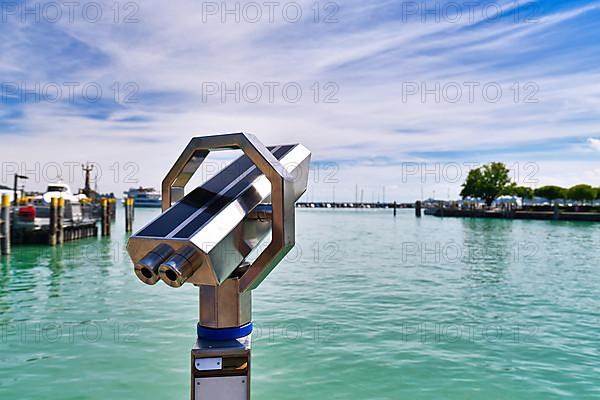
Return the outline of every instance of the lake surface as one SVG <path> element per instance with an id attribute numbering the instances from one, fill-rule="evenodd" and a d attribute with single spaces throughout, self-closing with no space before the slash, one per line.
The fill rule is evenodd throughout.
<path id="1" fill-rule="evenodd" d="M 600 224 L 570 222 L 416 218 L 411 210 L 401 210 L 395 219 L 389 210 L 297 210 L 297 246 L 254 294 L 255 339 L 253 346 L 253 399 L 531 399 L 600 399 Z M 43 246 L 15 247 L 11 259 L 0 261 L 0 399 L 162 399 L 189 399 L 189 353 L 194 341 L 198 310 L 197 288 L 188 285 L 176 291 L 161 284 L 149 288 L 137 280 L 124 250 L 125 242 L 122 209 L 110 239 L 88 239 L 53 249 Z M 136 230 L 159 211 L 136 209 Z"/>

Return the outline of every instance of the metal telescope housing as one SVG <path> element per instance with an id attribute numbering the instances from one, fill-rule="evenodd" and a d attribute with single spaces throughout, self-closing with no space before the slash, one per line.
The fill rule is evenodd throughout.
<path id="1" fill-rule="evenodd" d="M 161 280 L 173 287 L 180 287 L 186 282 L 201 286 L 220 286 L 237 271 L 253 249 L 271 233 L 271 241 L 252 263 L 244 266 L 242 273 L 237 272 L 240 294 L 257 287 L 295 244 L 295 202 L 306 191 L 311 153 L 301 144 L 266 147 L 252 135 L 245 133 L 235 133 L 193 138 L 168 173 L 162 184 L 162 205 L 163 213 L 130 238 L 127 248 L 135 267 L 135 272 L 139 279 L 148 284 L 154 284 Z M 212 150 L 240 149 L 245 153 L 205 183 L 185 196 L 184 188 Z"/>
<path id="2" fill-rule="evenodd" d="M 244 133 L 228 134 L 193 138 L 168 173 L 162 184 L 162 214 L 130 237 L 127 248 L 134 265 L 134 272 L 142 282 L 153 286 L 160 280 L 172 287 L 180 287 L 187 282 L 198 286 L 200 306 L 197 341 L 191 352 L 191 400 L 250 400 L 250 363 L 252 322 L 251 309 L 251 291 L 259 285 L 295 244 L 295 203 L 306 190 L 311 153 L 301 144 L 266 147 L 252 135 Z M 202 185 L 184 196 L 184 188 L 211 151 L 240 148 L 244 154 Z M 260 245 L 271 233 L 271 240 L 264 249 Z"/>

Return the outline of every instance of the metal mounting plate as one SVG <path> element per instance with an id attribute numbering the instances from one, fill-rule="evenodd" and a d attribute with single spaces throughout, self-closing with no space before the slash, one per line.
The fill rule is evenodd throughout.
<path id="1" fill-rule="evenodd" d="M 248 400 L 248 386 L 247 382 L 248 378 L 245 376 L 234 376 L 230 377 L 196 378 L 195 380 L 195 400 Z"/>

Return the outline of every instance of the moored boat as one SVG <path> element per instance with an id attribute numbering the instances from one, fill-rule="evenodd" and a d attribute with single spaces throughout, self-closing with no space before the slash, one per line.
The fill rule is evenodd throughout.
<path id="1" fill-rule="evenodd" d="M 15 216 L 13 226 L 15 230 L 35 231 L 48 229 L 50 217 L 50 205 L 52 198 L 62 198 L 65 200 L 64 211 L 64 217 L 65 225 L 76 225 L 93 220 L 92 211 L 90 205 L 86 203 L 88 199 L 85 194 L 73 194 L 69 186 L 62 182 L 49 184 L 44 194 L 24 199 L 21 204 L 15 211 Z"/>
<path id="2" fill-rule="evenodd" d="M 132 188 L 128 191 L 124 193 L 127 198 L 134 198 L 134 207 L 145 207 L 160 208 L 162 199 L 160 193 L 153 188 L 148 188 L 140 187 L 138 188 Z"/>

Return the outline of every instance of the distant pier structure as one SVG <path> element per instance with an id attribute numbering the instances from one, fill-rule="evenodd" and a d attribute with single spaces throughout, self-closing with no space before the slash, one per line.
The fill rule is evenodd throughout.
<path id="1" fill-rule="evenodd" d="M 393 209 L 395 215 L 397 208 L 406 209 L 415 208 L 413 203 L 384 202 L 374 202 L 366 203 L 362 202 L 358 203 L 348 202 L 297 202 L 295 207 L 302 208 L 331 208 L 362 209 Z"/>
<path id="2" fill-rule="evenodd" d="M 71 191 L 69 185 L 59 180 L 48 185 L 46 193 L 26 193 L 23 187 L 20 196 L 17 196 L 17 184 L 20 179 L 27 179 L 27 176 L 15 175 L 15 182 L 12 200 L 9 195 L 0 196 L 0 254 L 7 255 L 11 253 L 11 245 L 32 244 L 46 244 L 52 246 L 58 246 L 70 241 L 101 236 L 108 237 L 111 233 L 111 226 L 116 218 L 118 201 L 113 193 L 105 194 L 98 193 L 96 189 L 92 188 L 92 172 L 96 170 L 95 166 L 89 162 L 80 166 L 85 174 L 85 186 L 75 194 Z M 134 199 L 127 199 L 124 203 L 125 231 L 130 233 L 133 229 L 134 213 Z"/>

